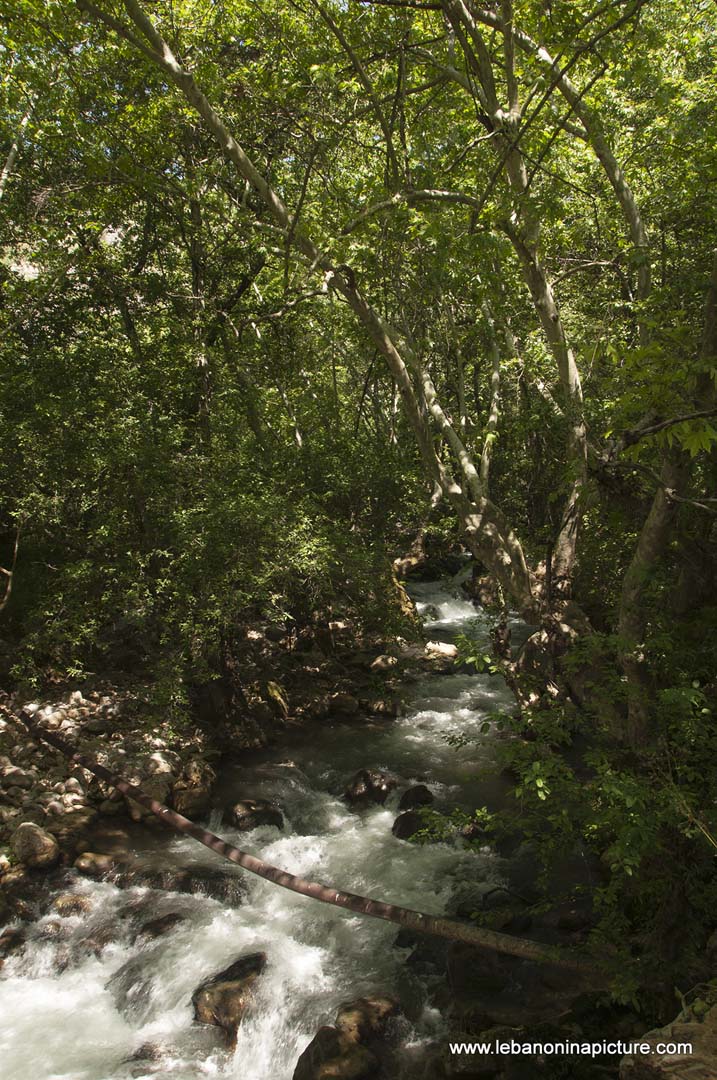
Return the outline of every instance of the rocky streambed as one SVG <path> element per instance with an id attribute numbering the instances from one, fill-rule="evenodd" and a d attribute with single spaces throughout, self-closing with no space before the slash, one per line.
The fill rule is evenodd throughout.
<path id="1" fill-rule="evenodd" d="M 186 839 L 126 818 L 117 799 L 78 776 L 79 792 L 59 778 L 62 818 L 85 815 L 71 848 L 56 822 L 48 850 L 41 850 L 53 813 L 25 824 L 26 839 L 47 862 L 32 872 L 10 870 L 3 876 L 12 909 L 0 942 L 0 1057 L 7 1080 L 123 1080 L 130 1077 L 240 1077 L 244 1080 L 361 1080 L 403 1078 L 556 1076 L 548 1061 L 450 1056 L 447 1040 L 520 1030 L 582 1034 L 595 1022 L 595 1005 L 558 971 L 396 931 L 395 926 L 322 905 L 250 876 Z M 160 745 L 142 760 L 143 782 L 238 845 L 297 875 L 430 913 L 459 915 L 495 910 L 498 928 L 564 944 L 580 944 L 591 924 L 585 909 L 557 908 L 538 918 L 527 912 L 531 852 L 496 853 L 488 844 L 454 835 L 442 843 L 410 844 L 421 806 L 472 808 L 502 799 L 509 782 L 494 774 L 491 732 L 456 751 L 451 738 L 476 729 L 493 710 L 512 705 L 503 682 L 487 675 L 450 673 L 450 638 L 461 628 L 487 636 L 487 625 L 453 583 L 417 585 L 414 595 L 434 643 L 428 662 L 439 670 L 416 676 L 402 716 L 357 704 L 344 689 L 339 716 L 316 719 L 312 731 L 285 729 L 280 749 L 261 747 L 208 766 L 191 741 L 184 755 Z M 388 652 L 368 659 L 377 702 L 396 658 Z"/>

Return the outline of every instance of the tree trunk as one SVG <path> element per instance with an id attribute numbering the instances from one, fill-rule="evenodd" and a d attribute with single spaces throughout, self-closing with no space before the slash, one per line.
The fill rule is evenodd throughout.
<path id="1" fill-rule="evenodd" d="M 627 679 L 628 708 L 627 741 L 633 746 L 638 747 L 646 743 L 650 730 L 650 713 L 654 700 L 654 686 L 646 655 L 646 635 L 649 616 L 648 590 L 669 543 L 678 503 L 674 497 L 682 491 L 689 475 L 689 465 L 686 453 L 677 451 L 670 454 L 663 466 L 659 486 L 655 493 L 650 510 L 640 533 L 636 549 L 623 581 L 618 626 L 621 643 L 621 663 Z"/>
<path id="2" fill-rule="evenodd" d="M 467 943 L 516 957 L 555 965 L 569 971 L 595 979 L 598 965 L 590 959 L 537 943 L 452 920 L 415 911 L 374 899 L 346 892 L 293 875 L 237 848 L 146 794 L 137 786 L 126 781 L 91 758 L 79 753 L 57 733 L 43 729 L 29 713 L 23 711 L 20 718 L 35 738 L 44 741 L 60 751 L 71 761 L 83 767 L 147 809 L 166 825 L 185 835 L 190 836 L 223 857 L 262 878 L 301 895 L 363 915 L 386 920 L 415 931 Z"/>
<path id="3" fill-rule="evenodd" d="M 648 587 L 665 553 L 671 538 L 680 498 L 687 486 L 691 472 L 691 460 L 685 451 L 674 449 L 669 452 L 663 465 L 658 488 L 655 492 L 650 510 L 642 527 L 634 554 L 623 581 L 618 627 L 621 643 L 621 663 L 627 679 L 628 706 L 627 741 L 635 747 L 643 746 L 651 731 L 650 713 L 654 703 L 654 685 L 645 655 L 645 641 L 649 619 Z M 717 253 L 713 263 L 711 280 L 705 302 L 704 326 L 700 354 L 702 360 L 707 361 L 717 356 Z M 709 373 L 705 371 L 698 376 L 695 391 L 696 405 L 709 407 L 714 404 L 715 388 Z"/>
<path id="4" fill-rule="evenodd" d="M 294 248 L 305 258 L 314 272 L 321 273 L 327 286 L 341 293 L 383 357 L 395 381 L 429 478 L 438 483 L 462 524 L 472 551 L 494 573 L 506 592 L 529 619 L 535 618 L 538 607 L 521 543 L 499 509 L 484 494 L 475 464 L 442 409 L 427 371 L 405 345 L 399 350 L 396 340 L 361 291 L 351 267 L 334 265 L 328 255 L 321 251 L 297 224 L 294 217 L 228 130 L 192 77 L 177 61 L 169 47 L 136 0 L 124 0 L 124 7 L 141 38 L 87 0 L 77 0 L 78 6 L 128 40 L 162 69 L 199 114 L 225 154 L 244 178 L 257 192 L 280 227 L 291 234 Z M 432 428 L 437 431 L 455 462 L 458 479 L 437 452 Z M 426 398 L 431 423 L 422 412 L 418 394 Z M 415 374 L 419 392 L 414 388 L 411 373 Z"/>

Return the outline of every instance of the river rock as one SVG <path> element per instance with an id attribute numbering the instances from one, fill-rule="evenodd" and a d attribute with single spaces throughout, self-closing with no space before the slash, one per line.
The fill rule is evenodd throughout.
<path id="1" fill-rule="evenodd" d="M 284 823 L 282 812 L 275 804 L 263 799 L 244 799 L 234 804 L 231 813 L 231 819 L 235 827 L 242 831 L 249 831 L 261 826 L 274 826 L 282 830 Z"/>
<path id="2" fill-rule="evenodd" d="M 375 1080 L 383 1074 L 379 1058 L 375 1052 L 378 1042 L 385 1036 L 389 1020 L 398 1015 L 399 1007 L 395 998 L 378 996 L 370 998 L 360 998 L 341 1006 L 336 1016 L 335 1025 L 322 1027 L 299 1059 L 293 1075 L 293 1080 Z"/>
<path id="3" fill-rule="evenodd" d="M 145 953 L 132 957 L 115 971 L 105 985 L 105 989 L 112 993 L 118 1011 L 125 1017 L 136 1019 L 144 1017 L 150 1005 L 156 965 L 150 961 Z"/>
<path id="4" fill-rule="evenodd" d="M 399 1004 L 395 998 L 386 996 L 360 998 L 340 1006 L 334 1025 L 348 1037 L 354 1041 L 364 1041 L 384 1036 L 390 1020 L 399 1014 Z"/>
<path id="5" fill-rule="evenodd" d="M 216 776 L 215 772 L 207 763 L 198 759 L 194 759 L 185 765 L 183 774 L 173 787 L 171 801 L 172 807 L 179 813 L 191 819 L 203 816 L 209 811 L 211 804 L 211 792 Z"/>
<path id="6" fill-rule="evenodd" d="M 425 647 L 425 654 L 428 658 L 449 659 L 455 659 L 459 653 L 457 647 L 453 644 L 441 641 L 429 641 Z"/>
<path id="7" fill-rule="evenodd" d="M 142 925 L 139 932 L 140 935 L 155 938 L 162 936 L 167 933 L 180 923 L 186 921 L 186 916 L 178 912 L 171 912 L 160 917 L 150 920 Z"/>
<path id="8" fill-rule="evenodd" d="M 37 824 L 30 822 L 23 822 L 18 827 L 13 838 L 13 847 L 18 860 L 26 866 L 32 869 L 49 869 L 57 865 L 60 857 L 60 849 L 56 839 Z"/>
<path id="9" fill-rule="evenodd" d="M 3 930 L 0 936 L 0 967 L 2 967 L 4 958 L 18 951 L 24 946 L 27 936 L 26 930 L 20 927 L 14 926 L 10 926 Z"/>
<path id="10" fill-rule="evenodd" d="M 398 665 L 398 657 L 387 654 L 381 654 L 372 661 L 369 666 L 369 670 L 375 673 L 384 673 L 389 671 Z"/>
<path id="11" fill-rule="evenodd" d="M 395 820 L 392 827 L 392 832 L 395 837 L 402 840 L 408 840 L 424 827 L 423 817 L 418 810 L 410 810 L 399 815 Z"/>
<path id="12" fill-rule="evenodd" d="M 649 1044 L 651 1049 L 647 1054 L 628 1055 L 620 1063 L 619 1080 L 713 1080 L 717 1074 L 717 1004 L 698 1017 L 693 1008 L 683 1013 L 672 1023 L 663 1028 L 654 1030 L 634 1041 Z M 657 1043 L 690 1043 L 693 1053 L 657 1053 Z"/>
<path id="13" fill-rule="evenodd" d="M 237 1029 L 252 998 L 256 981 L 266 967 L 267 958 L 265 953 L 259 952 L 242 956 L 226 969 L 206 980 L 197 988 L 192 996 L 195 1019 L 201 1023 L 214 1025 L 221 1028 L 229 1045 L 235 1045 Z"/>
<path id="14" fill-rule="evenodd" d="M 350 1040 L 335 1027 L 325 1026 L 320 1029 L 298 1060 L 293 1076 L 293 1080 L 360 1080 L 377 1080 L 380 1075 L 380 1065 L 375 1055 L 365 1047 Z"/>
<path id="15" fill-rule="evenodd" d="M 117 864 L 112 855 L 102 853 L 86 852 L 82 852 L 77 858 L 74 863 L 74 867 L 82 874 L 97 879 L 101 878 L 109 874 L 117 868 Z"/>
<path id="16" fill-rule="evenodd" d="M 37 778 L 33 773 L 17 766 L 12 765 L 4 770 L 0 783 L 7 790 L 13 787 L 21 788 L 26 790 L 31 789 L 36 782 Z"/>
<path id="17" fill-rule="evenodd" d="M 344 791 L 344 799 L 352 805 L 383 804 L 397 785 L 396 779 L 383 771 L 372 769 L 362 769 L 356 773 Z"/>
<path id="18" fill-rule="evenodd" d="M 357 714 L 360 708 L 358 699 L 349 693 L 341 692 L 336 692 L 329 696 L 328 702 L 330 713 L 334 715 L 345 716 L 353 716 Z"/>
<path id="19" fill-rule="evenodd" d="M 74 893 L 65 893 L 57 897 L 53 902 L 52 907 L 60 916 L 65 917 L 84 914 L 88 913 L 92 908 L 92 903 L 89 897 Z"/>
<path id="20" fill-rule="evenodd" d="M 385 716 L 394 718 L 399 715 L 401 708 L 399 701 L 388 698 L 383 699 L 369 700 L 365 702 L 361 702 L 362 707 L 371 715 L 378 716 Z"/>
<path id="21" fill-rule="evenodd" d="M 401 797 L 398 807 L 399 811 L 405 811 L 428 805 L 434 802 L 434 795 L 426 785 L 422 784 L 418 784 L 406 790 Z"/>

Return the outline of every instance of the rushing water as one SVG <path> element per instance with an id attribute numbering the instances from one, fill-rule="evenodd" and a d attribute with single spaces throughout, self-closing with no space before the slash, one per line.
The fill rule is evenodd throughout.
<path id="1" fill-rule="evenodd" d="M 215 1077 L 255 1080 L 290 1080 L 298 1057 L 321 1025 L 331 1022 L 340 1003 L 370 992 L 408 992 L 416 1004 L 402 1034 L 406 1048 L 419 1046 L 440 1031 L 441 1017 L 427 1005 L 425 985 L 405 964 L 408 951 L 393 946 L 398 928 L 303 898 L 223 864 L 243 894 L 239 901 L 135 887 L 128 890 L 74 876 L 68 888 L 92 901 L 89 913 L 60 918 L 52 912 L 33 924 L 27 949 L 7 960 L 0 976 L 0 1059 L 4 1080 L 109 1080 L 160 1075 L 180 1080 Z M 501 863 L 491 851 L 467 851 L 446 843 L 419 847 L 394 838 L 391 831 L 401 790 L 419 781 L 429 784 L 439 805 L 481 805 L 491 736 L 456 751 L 444 737 L 477 728 L 486 714 L 510 701 L 505 685 L 490 676 L 458 674 L 430 676 L 416 685 L 405 717 L 391 721 L 358 720 L 328 727 L 224 772 L 218 791 L 227 804 L 245 796 L 272 798 L 284 809 L 285 830 L 267 826 L 242 835 L 220 824 L 221 810 L 211 824 L 229 840 L 294 873 L 351 891 L 432 913 L 443 913 L 464 883 L 500 882 Z M 241 1025 L 234 1054 L 220 1047 L 216 1030 L 193 1023 L 190 999 L 196 986 L 242 954 L 264 950 L 269 964 L 257 984 L 257 998 Z M 470 624 L 481 637 L 487 629 L 454 583 L 416 585 L 413 594 L 431 637 L 447 639 Z M 339 796 L 348 779 L 361 767 L 385 768 L 401 778 L 400 788 L 385 805 L 359 811 L 350 809 Z M 149 866 L 188 864 L 213 869 L 219 860 L 189 839 L 161 837 L 141 853 Z M 171 912 L 186 917 L 157 941 L 137 936 L 138 922 Z M 129 1060 L 149 1042 L 158 1048 L 158 1061 Z"/>

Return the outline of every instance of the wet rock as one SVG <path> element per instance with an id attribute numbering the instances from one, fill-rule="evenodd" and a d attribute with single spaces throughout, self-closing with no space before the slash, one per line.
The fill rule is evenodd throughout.
<path id="1" fill-rule="evenodd" d="M 398 807 L 399 811 L 405 811 L 428 805 L 434 802 L 434 795 L 426 785 L 422 784 L 418 784 L 406 790 L 401 797 Z"/>
<path id="2" fill-rule="evenodd" d="M 336 1017 L 335 1026 L 351 1040 L 364 1042 L 376 1038 L 384 1036 L 390 1020 L 399 1014 L 399 1006 L 396 998 L 385 996 L 369 997 L 360 998 L 341 1006 Z"/>
<path id="3" fill-rule="evenodd" d="M 211 792 L 216 776 L 215 772 L 207 763 L 197 759 L 193 759 L 185 765 L 183 774 L 174 785 L 172 792 L 171 805 L 179 813 L 191 819 L 203 816 L 210 810 L 211 802 Z"/>
<path id="4" fill-rule="evenodd" d="M 27 932 L 23 927 L 9 926 L 0 935 L 0 968 L 2 968 L 5 958 L 21 950 L 26 941 L 27 936 Z"/>
<path id="5" fill-rule="evenodd" d="M 131 1056 L 127 1061 L 158 1061 L 163 1057 L 164 1053 L 163 1049 L 157 1044 L 148 1042 L 141 1045 Z"/>
<path id="6" fill-rule="evenodd" d="M 380 1059 L 381 1040 L 385 1038 L 390 1020 L 399 1014 L 398 1002 L 392 997 L 377 996 L 369 998 L 360 998 L 341 1006 L 336 1016 L 335 1025 L 322 1027 L 299 1059 L 292 1080 L 372 1080 L 386 1074 L 382 1071 Z"/>
<path id="7" fill-rule="evenodd" d="M 80 963 L 90 954 L 99 957 L 105 948 L 117 940 L 117 928 L 115 924 L 106 924 L 100 927 L 96 927 L 86 936 L 73 942 L 72 951 L 70 959 L 74 962 Z"/>
<path id="8" fill-rule="evenodd" d="M 326 1026 L 319 1029 L 313 1040 L 299 1058 L 293 1076 L 293 1080 L 355 1080 L 378 1080 L 380 1073 L 380 1064 L 375 1055 L 365 1047 L 350 1040 L 335 1027 Z"/>
<path id="9" fill-rule="evenodd" d="M 155 938 L 162 936 L 167 933 L 175 927 L 186 920 L 186 916 L 177 912 L 171 912 L 160 917 L 150 920 L 141 926 L 139 933 L 144 936 Z"/>
<path id="10" fill-rule="evenodd" d="M 397 785 L 396 779 L 383 771 L 372 769 L 362 769 L 356 773 L 344 791 L 344 799 L 351 805 L 383 804 Z"/>
<path id="11" fill-rule="evenodd" d="M 120 967 L 111 977 L 105 985 L 105 989 L 112 993 L 118 1010 L 123 1015 L 130 1018 L 140 1018 L 147 1010 L 151 997 L 153 981 L 153 966 L 150 959 L 145 954 L 132 958 Z"/>
<path id="12" fill-rule="evenodd" d="M 19 861 L 29 868 L 47 870 L 57 865 L 60 857 L 60 850 L 57 840 L 49 833 L 33 822 L 24 822 L 18 826 L 13 837 L 13 848 Z"/>
<path id="13" fill-rule="evenodd" d="M 74 867 L 81 873 L 87 876 L 97 879 L 107 876 L 116 870 L 118 865 L 113 856 L 105 853 L 84 852 L 74 861 Z"/>
<path id="14" fill-rule="evenodd" d="M 274 826 L 282 830 L 284 824 L 282 812 L 275 804 L 263 799 L 244 799 L 233 805 L 231 812 L 231 820 L 235 827 L 242 831 L 249 831 L 261 826 Z"/>
<path id="15" fill-rule="evenodd" d="M 394 718 L 398 717 L 401 712 L 401 703 L 393 699 L 380 699 L 366 702 L 364 708 L 369 714 L 375 716 L 384 716 Z"/>
<path id="16" fill-rule="evenodd" d="M 355 716 L 359 711 L 360 707 L 358 699 L 349 693 L 341 692 L 337 692 L 330 695 L 328 700 L 329 710 L 332 715 L 345 716 Z"/>
<path id="17" fill-rule="evenodd" d="M 236 871 L 229 867 L 209 867 L 202 865 L 176 866 L 165 866 L 158 868 L 140 863 L 121 868 L 119 872 L 112 876 L 113 883 L 122 889 L 137 886 L 168 892 L 210 896 L 215 899 L 237 905 L 244 898 L 246 887 L 242 879 Z"/>
<path id="18" fill-rule="evenodd" d="M 399 815 L 395 820 L 392 827 L 392 832 L 395 837 L 402 840 L 408 840 L 412 837 L 424 827 L 423 817 L 418 810 L 411 810 Z"/>
<path id="19" fill-rule="evenodd" d="M 222 1030 L 229 1045 L 235 1045 L 237 1029 L 253 996 L 257 979 L 265 969 L 267 960 L 265 952 L 244 955 L 230 966 L 204 982 L 197 988 L 192 996 L 195 1019 L 201 1023 L 217 1026 Z"/>
<path id="20" fill-rule="evenodd" d="M 52 907 L 61 917 L 66 917 L 85 914 L 91 911 L 93 905 L 89 897 L 74 893 L 66 893 L 59 896 L 53 901 Z"/>

